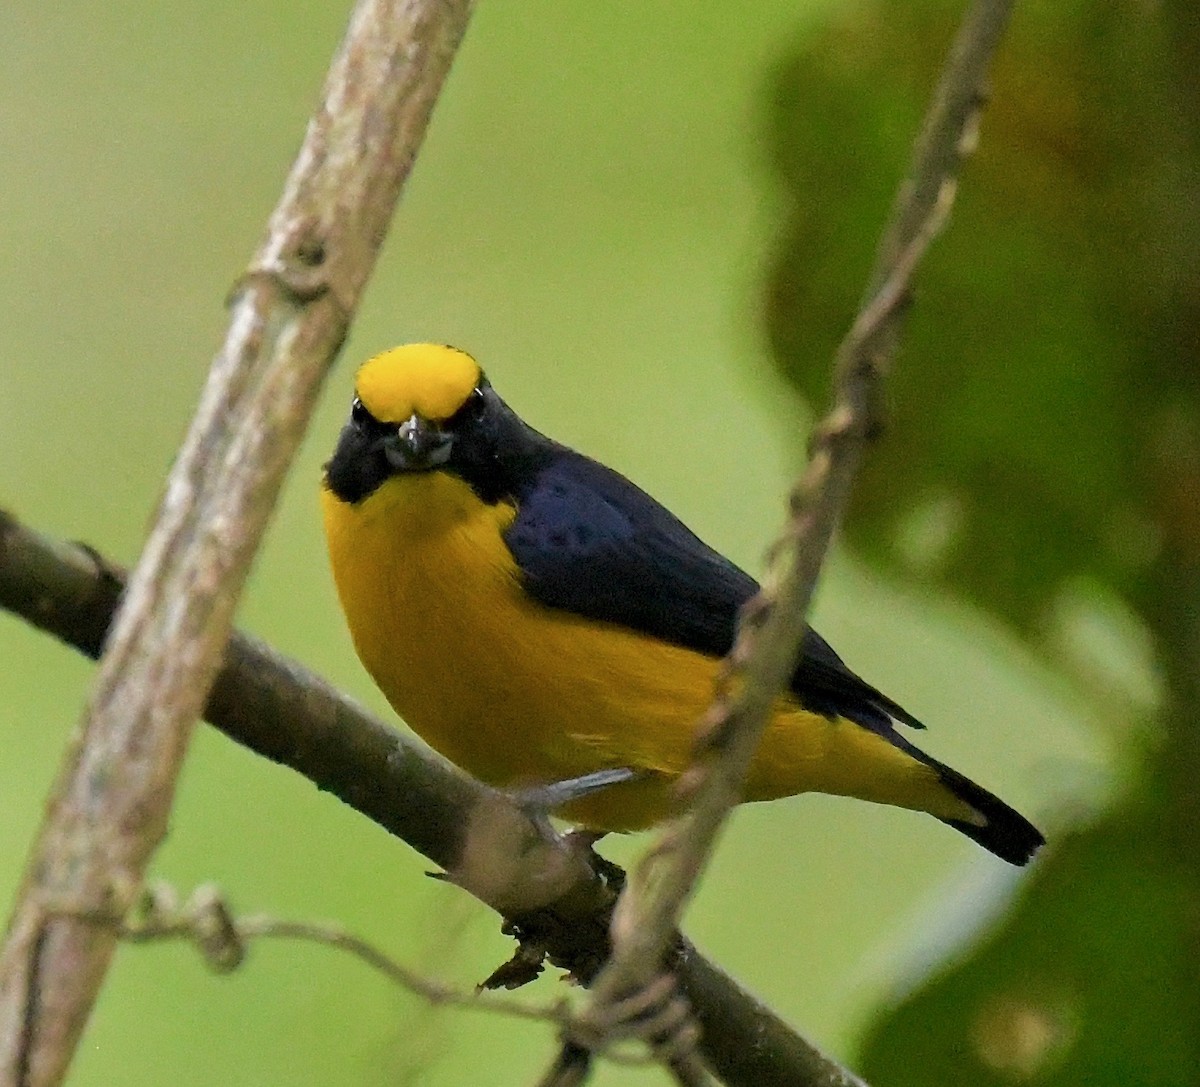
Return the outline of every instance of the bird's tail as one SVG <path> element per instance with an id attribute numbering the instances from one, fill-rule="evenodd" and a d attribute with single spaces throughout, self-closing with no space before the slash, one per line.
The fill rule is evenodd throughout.
<path id="1" fill-rule="evenodd" d="M 938 773 L 943 784 L 958 798 L 975 810 L 985 821 L 981 824 L 953 819 L 941 819 L 945 823 L 959 831 L 1005 861 L 1018 866 L 1026 864 L 1045 840 L 1042 834 L 1025 818 L 994 795 L 950 767 L 927 757 L 928 762 Z"/>

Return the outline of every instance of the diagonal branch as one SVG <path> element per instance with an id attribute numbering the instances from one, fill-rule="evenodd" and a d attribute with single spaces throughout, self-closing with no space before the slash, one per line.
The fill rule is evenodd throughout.
<path id="1" fill-rule="evenodd" d="M 429 751 L 383 724 L 307 670 L 251 637 L 234 632 L 205 711 L 206 718 L 230 738 L 270 760 L 295 770 L 405 841 L 449 873 L 451 879 L 503 915 L 557 964 L 587 982 L 609 952 L 608 930 L 615 893 L 579 854 L 544 836 L 536 824 L 505 797 L 468 778 Z M 829 1087 L 853 1083 L 850 1074 L 801 1037 L 682 938 L 677 938 L 674 970 L 703 1030 L 700 1049 L 706 1061 L 730 1087 Z M 56 542 L 31 531 L 0 511 L 0 605 L 94 658 L 98 655 L 123 586 L 123 572 L 83 545 Z"/>
<path id="2" fill-rule="evenodd" d="M 1005 31 L 1013 0 L 975 0 L 964 16 L 915 146 L 910 171 L 897 196 L 860 309 L 835 358 L 833 406 L 814 432 L 809 464 L 790 495 L 788 524 L 771 550 L 762 590 L 746 608 L 717 698 L 702 724 L 695 762 L 682 784 L 691 801 L 686 812 L 666 826 L 638 866 L 618 902 L 613 919 L 613 955 L 593 986 L 592 998 L 575 1029 L 567 1031 L 556 1069 L 573 1054 L 570 1076 L 579 1079 L 579 1038 L 607 1041 L 610 1032 L 626 1027 L 613 1008 L 655 979 L 670 948 L 680 917 L 703 871 L 728 812 L 740 799 L 742 784 L 775 701 L 793 673 L 806 626 L 805 618 L 828 546 L 849 497 L 852 481 L 865 449 L 882 427 L 883 377 L 895 354 L 905 302 L 916 266 L 948 216 L 962 162 L 972 148 L 988 67 Z M 556 1083 L 553 1072 L 543 1083 Z"/>
<path id="3" fill-rule="evenodd" d="M 226 339 L 214 360 L 192 426 L 167 479 L 156 519 L 105 650 L 87 710 L 69 746 L 29 863 L 0 961 L 0 1083 L 17 1087 L 51 1087 L 62 1080 L 112 956 L 113 931 L 47 912 L 46 901 L 71 902 L 80 910 L 123 911 L 131 902 L 163 833 L 190 733 L 220 666 L 236 601 L 321 384 L 343 340 L 469 15 L 471 0 L 360 0 L 328 75 L 325 90 L 263 241 L 234 293 Z"/>

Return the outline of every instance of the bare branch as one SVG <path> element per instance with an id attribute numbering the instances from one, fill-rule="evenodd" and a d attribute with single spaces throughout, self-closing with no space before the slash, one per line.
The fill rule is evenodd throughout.
<path id="1" fill-rule="evenodd" d="M 507 798 L 466 777 L 421 746 L 378 721 L 313 674 L 250 637 L 234 633 L 206 709 L 206 718 L 232 739 L 268 759 L 296 770 L 444 868 L 455 883 L 509 918 L 509 924 L 543 947 L 552 961 L 587 984 L 609 952 L 608 930 L 615 893 L 578 852 L 546 839 L 536 824 Z M 672 967 L 703 1031 L 698 1046 L 707 1062 L 729 1087 L 842 1087 L 857 1082 L 680 937 Z M 0 511 L 0 605 L 94 658 L 98 654 L 123 584 L 123 572 L 89 548 L 40 537 Z"/>
<path id="2" fill-rule="evenodd" d="M 113 928 L 122 941 L 137 944 L 186 939 L 195 945 L 210 968 L 216 973 L 230 973 L 244 964 L 252 941 L 268 939 L 314 943 L 351 955 L 404 990 L 434 1006 L 450 1006 L 466 1010 L 483 1011 L 514 1018 L 565 1025 L 567 1021 L 567 1004 L 537 1005 L 489 992 L 464 992 L 412 970 L 363 939 L 334 924 L 288 920 L 266 915 L 236 916 L 213 885 L 199 887 L 182 903 L 174 889 L 163 883 L 151 883 L 129 915 L 122 917 L 66 909 L 54 912 L 52 902 L 46 908 L 55 916 L 69 916 L 92 924 Z"/>
<path id="3" fill-rule="evenodd" d="M 860 1078 L 785 1025 L 763 1004 L 685 942 L 669 964 L 691 1006 L 701 1032 L 698 1048 L 713 1071 L 730 1087 L 744 1084 L 759 1087 L 866 1087 Z"/>
<path id="4" fill-rule="evenodd" d="M 910 174 L 898 195 L 860 311 L 834 359 L 834 404 L 814 432 L 809 464 L 790 495 L 788 524 L 771 551 L 761 591 L 745 610 L 718 696 L 702 724 L 694 765 L 681 783 L 692 801 L 684 814 L 667 825 L 643 858 L 621 896 L 613 916 L 613 956 L 599 976 L 581 1023 L 600 1040 L 614 1027 L 613 1006 L 653 981 L 671 947 L 681 914 L 702 873 L 729 810 L 740 800 L 742 783 L 776 700 L 792 675 L 806 626 L 805 618 L 828 546 L 849 496 L 852 480 L 866 446 L 882 426 L 882 379 L 894 355 L 902 313 L 915 267 L 948 215 L 962 158 L 971 148 L 988 67 L 1007 23 L 1011 0 L 976 0 L 967 12 L 950 53 L 914 153 Z M 564 1049 L 578 1044 L 578 1028 L 565 1033 Z"/>
<path id="5" fill-rule="evenodd" d="M 321 384 L 346 332 L 470 12 L 470 0 L 360 0 L 268 232 L 233 297 L 226 341 L 215 358 L 194 420 L 166 483 L 157 516 L 106 648 L 87 711 L 70 745 L 33 852 L 0 963 L 0 1082 L 15 1087 L 50 1087 L 61 1082 L 112 955 L 112 930 L 46 914 L 45 901 L 74 901 L 83 909 L 123 912 L 136 895 L 150 857 L 161 839 L 190 733 L 220 666 L 236 600 Z"/>

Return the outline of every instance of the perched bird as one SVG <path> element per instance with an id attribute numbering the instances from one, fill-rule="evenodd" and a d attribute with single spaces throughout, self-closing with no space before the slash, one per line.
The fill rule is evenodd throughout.
<path id="1" fill-rule="evenodd" d="M 674 783 L 689 764 L 695 727 L 713 694 L 720 661 L 731 647 L 740 608 L 758 589 L 754 579 L 702 542 L 665 508 L 619 473 L 534 431 L 500 398 L 470 355 L 446 346 L 416 343 L 369 359 L 358 372 L 352 410 L 323 476 L 323 513 L 334 577 L 357 653 L 400 717 L 437 750 L 483 782 L 507 789 L 549 788 L 566 820 L 597 830 L 636 830 L 667 816 Z M 1028 821 L 982 787 L 915 748 L 896 726 L 923 727 L 911 714 L 853 673 L 815 630 L 807 630 L 788 692 L 780 699 L 748 773 L 743 799 L 764 800 L 815 790 L 928 812 L 1012 864 L 1025 864 L 1044 839 Z"/>

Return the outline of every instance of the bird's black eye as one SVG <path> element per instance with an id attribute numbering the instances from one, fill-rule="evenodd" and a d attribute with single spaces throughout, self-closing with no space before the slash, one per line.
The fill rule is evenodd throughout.
<path id="1" fill-rule="evenodd" d="M 453 430 L 471 422 L 476 419 L 483 413 L 486 403 L 483 386 L 475 387 L 464 403 L 443 425 L 443 429 Z"/>
<path id="2" fill-rule="evenodd" d="M 358 397 L 354 397 L 352 401 L 351 416 L 352 422 L 357 426 L 365 428 L 376 422 L 374 418 Z"/>

